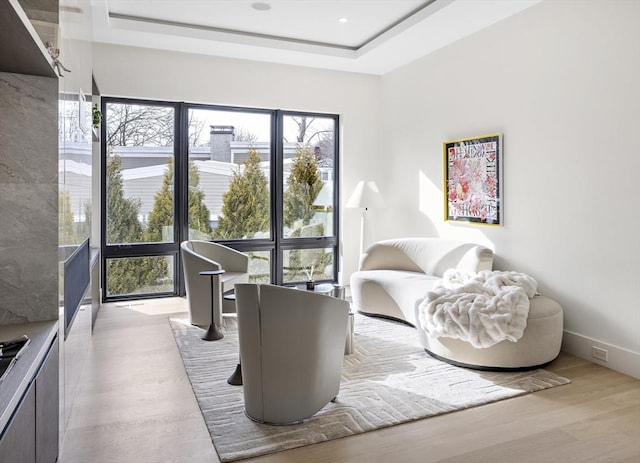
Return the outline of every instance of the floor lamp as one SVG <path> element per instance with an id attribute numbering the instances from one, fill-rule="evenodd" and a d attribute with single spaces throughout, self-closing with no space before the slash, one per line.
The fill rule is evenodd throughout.
<path id="1" fill-rule="evenodd" d="M 360 239 L 360 256 L 362 256 L 364 249 L 365 216 L 368 209 L 373 208 L 382 208 L 386 206 L 377 186 L 374 181 L 359 181 L 355 189 L 351 195 L 345 207 L 354 208 L 358 208 L 362 209 Z"/>

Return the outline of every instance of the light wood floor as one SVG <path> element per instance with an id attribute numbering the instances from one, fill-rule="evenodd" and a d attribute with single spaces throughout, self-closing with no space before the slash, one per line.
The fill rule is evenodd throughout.
<path id="1" fill-rule="evenodd" d="M 571 384 L 487 405 L 358 435 L 244 461 L 249 462 L 422 462 L 545 462 L 640 462 L 640 381 L 566 354 L 562 355 L 547 368 L 570 379 Z M 60 458 L 60 463 L 180 462 L 191 463 L 219 461 L 187 378 L 167 320 L 167 315 L 187 309 L 183 298 L 104 305 L 97 321 L 77 398 L 74 404 Z"/>

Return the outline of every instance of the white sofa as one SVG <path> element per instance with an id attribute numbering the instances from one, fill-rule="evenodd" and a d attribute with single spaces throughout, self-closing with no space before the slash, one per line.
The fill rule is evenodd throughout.
<path id="1" fill-rule="evenodd" d="M 434 238 L 403 238 L 378 242 L 367 249 L 361 259 L 359 270 L 352 275 L 350 282 L 354 308 L 363 314 L 395 319 L 417 326 L 417 308 L 420 303 L 448 269 L 453 268 L 461 272 L 478 272 L 484 270 L 492 270 L 493 252 L 484 246 Z M 486 348 L 475 348 L 470 343 L 457 339 L 445 337 L 436 338 L 421 329 L 417 330 L 421 344 L 430 355 L 456 365 L 478 369 L 499 370 L 515 370 L 536 368 L 555 359 L 559 353 L 562 339 L 563 315 L 561 306 L 557 302 L 538 294 L 530 302 L 527 325 L 521 338 L 516 343 L 506 340 Z"/>
<path id="2" fill-rule="evenodd" d="M 462 272 L 476 272 L 493 269 L 493 252 L 488 248 L 479 245 L 457 241 L 434 238 L 402 238 L 377 242 L 367 249 L 361 258 L 359 270 L 351 275 L 350 284 L 354 307 L 363 314 L 381 316 L 404 321 L 416 326 L 416 305 L 436 283 L 440 281 L 445 271 L 453 267 Z"/>

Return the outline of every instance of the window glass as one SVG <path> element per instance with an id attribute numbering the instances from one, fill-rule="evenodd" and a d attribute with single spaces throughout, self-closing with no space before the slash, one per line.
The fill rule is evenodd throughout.
<path id="1" fill-rule="evenodd" d="M 271 223 L 270 198 L 271 143 L 270 131 L 271 114 L 191 108 L 189 115 L 189 238 L 223 240 L 270 238 Z"/>
<path id="2" fill-rule="evenodd" d="M 148 257 L 119 258 L 107 259 L 106 266 L 106 292 L 108 297 L 127 295 L 162 293 L 174 292 L 174 256 L 150 256 Z"/>
<path id="3" fill-rule="evenodd" d="M 284 238 L 307 237 L 325 237 L 334 235 L 333 214 L 335 206 L 334 201 L 335 130 L 335 119 L 300 114 L 283 116 L 283 170 L 284 174 L 283 193 L 283 234 Z"/>
<path id="4" fill-rule="evenodd" d="M 271 251 L 253 251 L 246 254 L 249 256 L 249 281 L 252 283 L 260 283 L 265 284 L 271 282 Z"/>
<path id="5" fill-rule="evenodd" d="M 303 281 L 312 280 L 316 281 L 333 279 L 333 273 L 334 257 L 332 248 L 304 248 L 284 251 L 283 268 L 283 283 L 299 282 Z"/>
<path id="6" fill-rule="evenodd" d="M 108 245 L 118 245 L 134 243 L 157 243 L 174 241 L 174 111 L 173 107 L 116 103 L 107 103 L 106 108 L 107 137 L 106 142 L 106 241 Z"/>

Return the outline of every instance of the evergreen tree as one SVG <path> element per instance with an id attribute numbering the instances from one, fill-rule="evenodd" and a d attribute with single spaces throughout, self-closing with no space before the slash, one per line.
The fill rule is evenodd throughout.
<path id="1" fill-rule="evenodd" d="M 204 202 L 205 194 L 199 187 L 200 178 L 200 174 L 196 165 L 191 160 L 189 163 L 189 184 L 188 203 L 189 225 L 190 233 L 192 229 L 206 235 L 206 237 L 210 237 L 212 232 L 210 221 L 210 212 Z"/>
<path id="2" fill-rule="evenodd" d="M 173 241 L 174 206 L 174 167 L 173 160 L 170 160 L 164 175 L 162 185 L 159 191 L 155 194 L 153 207 L 149 214 L 145 236 L 145 242 Z M 205 195 L 199 188 L 199 172 L 194 163 L 190 162 L 189 167 L 189 212 L 190 228 L 202 233 L 208 237 L 211 233 L 211 228 L 209 222 L 209 211 L 204 202 Z M 169 270 L 163 260 L 155 258 L 145 258 L 139 262 L 141 272 L 146 273 L 146 279 L 151 282 L 156 282 L 169 276 Z"/>
<path id="3" fill-rule="evenodd" d="M 133 198 L 125 198 L 124 193 L 120 158 L 116 154 L 109 158 L 107 169 L 107 243 L 114 244 L 123 244 L 139 242 L 143 239 L 142 227 L 138 219 L 140 207 L 140 201 Z M 155 280 L 155 275 L 148 271 L 150 263 L 146 261 L 154 258 L 123 258 L 121 259 L 108 259 L 107 264 L 107 293 L 111 295 L 128 294 L 136 292 L 146 286 L 153 284 Z"/>
<path id="4" fill-rule="evenodd" d="M 237 239 L 253 237 L 257 232 L 267 232 L 269 228 L 269 197 L 268 180 L 260 168 L 260 159 L 255 149 L 250 147 L 248 158 L 244 165 L 243 172 L 235 171 L 228 190 L 223 196 L 222 214 L 219 220 L 218 225 L 214 232 L 214 239 Z"/>
<path id="5" fill-rule="evenodd" d="M 173 160 L 169 160 L 168 168 L 165 172 L 161 189 L 154 195 L 154 204 L 147 221 L 146 242 L 172 241 L 174 236 L 163 236 L 163 228 L 173 226 L 174 216 L 174 173 Z M 193 162 L 189 162 L 189 195 L 188 200 L 189 226 L 191 230 L 195 230 L 209 237 L 211 233 L 209 210 L 204 203 L 205 194 L 199 187 L 200 178 L 197 166 Z"/>
<path id="6" fill-rule="evenodd" d="M 292 229 L 295 226 L 297 221 L 301 221 L 300 226 L 305 226 L 309 224 L 314 215 L 313 204 L 323 186 L 316 158 L 311 147 L 307 145 L 305 146 L 298 146 L 290 175 L 287 181 L 287 189 L 283 195 L 284 224 Z"/>
<path id="7" fill-rule="evenodd" d="M 120 157 L 116 155 L 112 155 L 109 159 L 107 170 L 107 239 L 107 244 L 122 244 L 139 242 L 143 240 L 142 231 L 142 227 L 138 219 L 140 208 L 140 200 L 133 198 L 125 198 L 121 168 L 122 163 Z"/>
<path id="8" fill-rule="evenodd" d="M 324 225 L 319 223 L 307 228 L 314 216 L 313 204 L 323 186 L 318 166 L 318 160 L 309 144 L 304 146 L 299 145 L 296 154 L 287 183 L 287 188 L 283 196 L 283 221 L 286 226 L 292 229 L 290 237 L 313 236 L 324 236 Z M 324 249 L 315 249 L 290 250 L 288 266 L 285 270 L 285 279 L 291 281 L 303 280 L 309 278 L 313 270 L 313 278 L 323 278 L 324 267 L 327 259 L 331 257 L 325 253 Z"/>
<path id="9" fill-rule="evenodd" d="M 153 207 L 148 216 L 145 238 L 145 242 L 152 242 L 173 241 L 173 235 L 163 238 L 163 228 L 168 227 L 172 227 L 174 220 L 174 175 L 173 160 L 170 159 L 163 178 L 162 186 L 154 196 L 154 202 Z"/>

